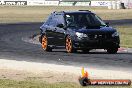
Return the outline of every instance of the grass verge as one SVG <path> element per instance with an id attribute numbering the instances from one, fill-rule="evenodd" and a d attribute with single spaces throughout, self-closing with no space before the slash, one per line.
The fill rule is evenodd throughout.
<path id="1" fill-rule="evenodd" d="M 86 10 L 90 10 L 94 12 L 100 16 L 102 18 L 106 20 L 113 20 L 117 19 L 115 20 L 124 19 L 131 19 L 132 17 L 132 9 L 120 10 L 109 10 L 105 7 L 86 7 L 82 6 L 84 7 L 78 6 L 77 7 L 69 6 L 65 7 L 65 6 L 56 7 L 56 6 L 28 6 L 29 7 L 23 6 L 18 7 L 16 6 L 0 6 L 0 23 L 8 23 L 25 22 L 43 22 L 51 12 L 56 11 L 76 11 L 81 9 Z"/>
<path id="2" fill-rule="evenodd" d="M 132 26 L 116 26 L 116 28 L 118 31 L 120 35 L 120 37 L 121 47 L 132 48 L 132 29 L 131 31 Z"/>
<path id="3" fill-rule="evenodd" d="M 21 81 L 17 81 L 5 79 L 0 79 L 0 88 L 85 88 L 80 86 L 80 85 L 73 83 L 64 83 L 66 82 L 59 83 L 55 83 L 49 84 L 45 82 L 43 82 L 32 80 Z M 84 87 L 87 88 L 132 88 L 132 86 L 86 86 L 88 87 Z"/>

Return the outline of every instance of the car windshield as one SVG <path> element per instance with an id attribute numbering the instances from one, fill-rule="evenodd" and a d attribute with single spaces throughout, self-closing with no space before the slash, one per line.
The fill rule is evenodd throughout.
<path id="1" fill-rule="evenodd" d="M 68 27 L 82 27 L 91 28 L 95 28 L 105 26 L 107 25 L 102 21 L 104 20 L 100 20 L 102 19 L 96 15 L 92 13 L 82 13 L 84 14 L 80 13 L 82 14 L 78 13 L 74 14 L 76 13 L 72 14 L 66 14 L 66 22 Z"/>

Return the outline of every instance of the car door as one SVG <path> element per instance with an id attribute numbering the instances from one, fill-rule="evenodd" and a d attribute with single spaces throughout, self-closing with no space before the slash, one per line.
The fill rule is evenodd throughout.
<path id="1" fill-rule="evenodd" d="M 49 19 L 46 25 L 45 24 L 46 31 L 46 35 L 48 39 L 48 44 L 50 45 L 54 45 L 52 46 L 56 45 L 56 39 L 55 41 L 56 37 L 55 33 L 56 29 L 55 27 L 56 25 L 56 21 L 54 19 L 54 15 L 52 15 Z"/>
<path id="2" fill-rule="evenodd" d="M 56 37 L 55 41 L 56 39 L 56 45 L 59 46 L 64 46 L 65 44 L 65 32 L 64 28 L 57 27 L 58 24 L 61 24 L 65 25 L 64 18 L 65 17 L 61 14 L 57 14 L 56 17 L 56 25 L 55 29 L 56 27 L 55 33 Z"/>

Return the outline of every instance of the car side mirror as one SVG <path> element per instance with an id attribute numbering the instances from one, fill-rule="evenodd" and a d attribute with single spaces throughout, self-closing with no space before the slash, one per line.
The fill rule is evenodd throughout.
<path id="1" fill-rule="evenodd" d="M 108 22 L 105 23 L 108 27 L 110 23 Z"/>
<path id="2" fill-rule="evenodd" d="M 62 28 L 64 28 L 64 25 L 62 24 L 58 24 L 57 27 Z"/>

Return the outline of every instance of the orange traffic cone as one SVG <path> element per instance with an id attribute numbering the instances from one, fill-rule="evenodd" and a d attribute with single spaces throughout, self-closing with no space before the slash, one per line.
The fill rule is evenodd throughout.
<path id="1" fill-rule="evenodd" d="M 84 68 L 83 66 L 81 71 L 82 75 L 79 79 L 79 81 L 82 86 L 86 86 L 91 84 L 90 79 L 88 77 L 88 72 L 84 70 Z"/>
<path id="2" fill-rule="evenodd" d="M 82 77 L 87 77 L 88 79 L 88 72 L 84 70 L 84 67 L 82 67 L 82 69 L 81 74 L 82 72 Z"/>

